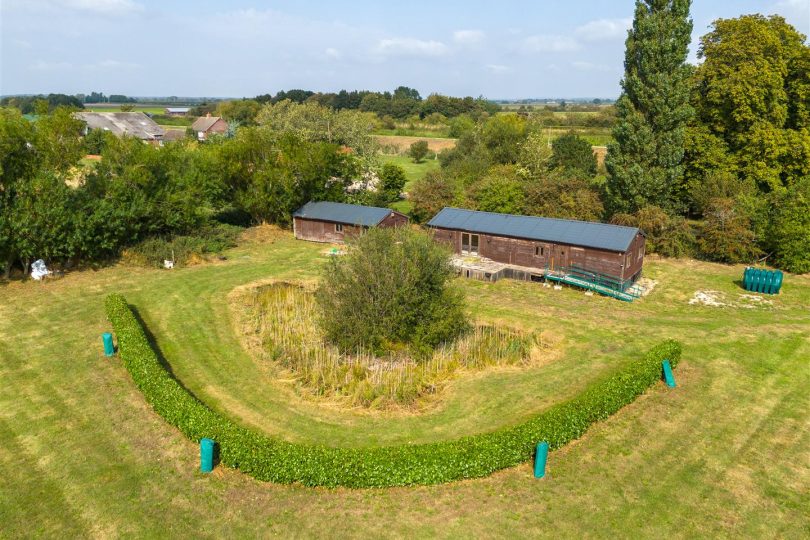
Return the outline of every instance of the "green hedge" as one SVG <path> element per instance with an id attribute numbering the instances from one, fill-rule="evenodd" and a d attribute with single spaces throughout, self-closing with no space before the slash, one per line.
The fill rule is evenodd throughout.
<path id="1" fill-rule="evenodd" d="M 577 397 L 549 408 L 523 424 L 451 441 L 424 444 L 369 448 L 337 448 L 286 442 L 238 425 L 214 412 L 184 389 L 162 365 L 147 339 L 144 331 L 123 296 L 114 294 L 106 298 L 106 311 L 118 340 L 120 355 L 133 380 L 157 413 L 195 442 L 207 436 L 219 443 L 221 463 L 240 470 L 260 480 L 281 483 L 299 483 L 312 486 L 379 487 L 418 484 L 433 484 L 460 479 L 486 476 L 497 470 L 516 465 L 531 459 L 537 442 L 545 439 L 553 450 L 581 436 L 593 422 L 605 419 L 633 400 L 661 378 L 661 361 L 668 358 L 674 367 L 680 358 L 681 348 L 676 341 L 665 341 L 651 349 L 646 356 L 619 372 L 592 384 Z"/>

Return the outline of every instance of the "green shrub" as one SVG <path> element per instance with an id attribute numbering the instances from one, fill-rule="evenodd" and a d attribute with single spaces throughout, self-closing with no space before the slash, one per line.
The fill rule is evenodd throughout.
<path id="1" fill-rule="evenodd" d="M 680 358 L 682 347 L 675 341 L 665 341 L 651 349 L 644 357 L 618 372 L 593 383 L 579 395 L 567 401 L 551 407 L 524 423 L 495 431 L 436 443 L 367 448 L 336 448 L 319 445 L 289 443 L 237 425 L 213 411 L 183 388 L 164 367 L 149 343 L 143 329 L 123 296 L 114 293 L 105 299 L 106 312 L 117 338 L 121 359 L 154 411 L 194 441 L 208 436 L 219 444 L 221 462 L 263 481 L 282 483 L 299 483 L 312 486 L 380 487 L 420 484 L 434 484 L 466 478 L 481 477 L 531 459 L 536 442 L 546 440 L 552 450 L 582 436 L 592 423 L 605 419 L 633 400 L 661 378 L 661 360 L 668 359 L 675 366 Z"/>
<path id="2" fill-rule="evenodd" d="M 334 257 L 324 272 L 315 296 L 321 313 L 320 324 L 327 339 L 345 352 L 370 351 L 380 355 L 404 345 L 424 356 L 441 343 L 452 341 L 470 327 L 464 312 L 464 297 L 451 283 L 457 273 L 451 264 L 449 251 L 432 240 L 427 234 L 401 227 L 397 228 L 375 228 L 349 241 L 347 254 L 342 257 Z"/>
<path id="3" fill-rule="evenodd" d="M 174 260 L 176 264 L 182 265 L 187 263 L 194 258 L 214 254 L 218 254 L 227 249 L 236 245 L 236 240 L 242 228 L 231 225 L 217 223 L 201 227 L 189 235 L 180 235 L 168 238 L 158 237 L 148 238 L 140 242 L 128 250 L 131 256 L 141 263 L 150 266 L 163 267 L 163 260 Z"/>

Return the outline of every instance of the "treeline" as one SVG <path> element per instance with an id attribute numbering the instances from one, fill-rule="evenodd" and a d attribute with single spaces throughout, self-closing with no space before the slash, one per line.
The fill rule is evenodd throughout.
<path id="1" fill-rule="evenodd" d="M 415 217 L 424 221 L 446 204 L 490 211 L 589 220 L 602 220 L 641 227 L 648 235 L 648 251 L 674 256 L 694 256 L 713 261 L 751 263 L 763 258 L 785 270 L 802 273 L 810 271 L 810 49 L 801 35 L 780 17 L 747 16 L 716 22 L 712 31 L 701 39 L 700 57 L 704 60 L 697 68 L 685 63 L 691 29 L 687 3 L 659 4 L 640 1 L 635 34 L 629 39 L 624 92 L 616 106 L 615 142 L 608 147 L 606 174 L 598 174 L 589 144 L 572 134 L 553 141 L 548 149 L 543 116 L 501 115 L 463 127 L 457 147 L 440 155 L 442 169 L 428 175 L 410 191 Z M 664 48 L 658 34 L 670 32 L 674 41 Z"/>
<path id="2" fill-rule="evenodd" d="M 25 272 L 33 261 L 42 257 L 47 263 L 67 266 L 102 261 L 118 256 L 122 249 L 158 239 L 166 240 L 168 249 L 175 238 L 221 241 L 224 223 L 248 224 L 266 222 L 289 225 L 291 212 L 309 200 L 348 200 L 349 186 L 364 175 L 373 174 L 374 165 L 368 158 L 373 149 L 364 142 L 371 139 L 368 126 L 357 122 L 357 111 L 333 111 L 326 109 L 294 111 L 288 109 L 267 112 L 258 126 L 241 128 L 232 138 L 220 137 L 202 146 L 190 140 L 167 144 L 161 148 L 102 132 L 83 140 L 83 123 L 73 118 L 68 108 L 59 108 L 33 123 L 28 121 L 14 108 L 0 108 L 0 238 L 0 266 L 7 277 L 14 267 Z M 93 168 L 80 164 L 90 142 L 102 158 Z M 270 128 L 265 122 L 280 123 L 282 127 Z M 323 129 L 322 121 L 331 123 L 331 130 Z"/>
<path id="3" fill-rule="evenodd" d="M 8 96 L 0 99 L 0 106 L 17 108 L 23 114 L 29 114 L 44 115 L 52 111 L 58 107 L 72 107 L 78 109 L 84 109 L 83 101 L 76 96 L 61 94 L 50 94 L 46 95 L 18 96 Z"/>
<path id="4" fill-rule="evenodd" d="M 298 103 L 311 102 L 338 110 L 349 109 L 375 113 L 381 118 L 388 116 L 395 119 L 403 119 L 415 116 L 423 118 L 435 113 L 451 118 L 464 114 L 475 116 L 483 114 L 493 114 L 501 109 L 498 105 L 481 97 L 475 98 L 467 96 L 462 98 L 433 94 L 423 99 L 418 90 L 401 85 L 392 92 L 352 91 L 342 90 L 336 93 L 323 93 L 297 89 L 279 92 L 272 96 L 268 94 L 258 96 L 254 99 L 260 103 L 277 103 L 281 101 L 288 100 Z"/>
<path id="5" fill-rule="evenodd" d="M 72 107 L 78 109 L 83 109 L 85 103 L 107 103 L 130 104 L 136 103 L 136 99 L 123 95 L 114 94 L 107 96 L 102 93 L 93 91 L 89 94 L 82 94 L 70 95 L 54 93 L 46 95 L 14 96 L 8 96 L 0 99 L 0 106 L 17 108 L 24 114 L 31 114 L 42 115 L 47 114 L 58 107 Z"/>

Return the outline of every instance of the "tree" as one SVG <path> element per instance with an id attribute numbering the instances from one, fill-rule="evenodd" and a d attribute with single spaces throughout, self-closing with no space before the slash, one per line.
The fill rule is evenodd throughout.
<path id="1" fill-rule="evenodd" d="M 761 252 L 756 243 L 756 237 L 751 228 L 751 219 L 742 212 L 733 199 L 725 198 L 721 198 L 712 200 L 705 213 L 705 219 L 698 237 L 698 246 L 702 254 L 709 259 L 721 262 L 733 263 L 738 262 L 749 262 L 756 258 Z"/>
<path id="2" fill-rule="evenodd" d="M 62 173 L 66 172 L 69 168 L 75 165 L 84 154 L 84 143 L 81 136 L 84 128 L 84 122 L 73 117 L 71 111 L 65 107 L 58 107 L 51 114 L 41 117 L 36 124 L 36 132 L 35 149 L 44 167 Z"/>
<path id="3" fill-rule="evenodd" d="M 588 178 L 593 177 L 597 171 L 597 161 L 590 143 L 573 132 L 571 132 L 556 139 L 552 142 L 552 154 L 549 166 L 552 168 L 558 168 L 570 174 L 579 175 Z"/>
<path id="4" fill-rule="evenodd" d="M 646 241 L 645 248 L 648 253 L 655 253 L 669 257 L 678 257 L 692 255 L 694 251 L 696 239 L 692 229 L 683 217 L 670 215 L 661 208 L 653 206 L 647 206 L 632 214 L 617 213 L 612 216 L 611 223 L 618 225 L 637 227 L 646 233 Z"/>
<path id="5" fill-rule="evenodd" d="M 453 340 L 469 327 L 461 293 L 450 285 L 456 273 L 450 262 L 450 251 L 433 241 L 427 234 L 406 228 L 375 228 L 349 241 L 347 254 L 342 257 L 332 257 L 315 295 L 320 311 L 320 324 L 327 338 L 345 351 L 353 353 L 364 350 L 379 354 L 407 348 L 418 357 L 424 357 L 439 344 Z"/>
<path id="6" fill-rule="evenodd" d="M 637 0 L 633 25 L 626 40 L 625 73 L 622 83 L 623 92 L 616 105 L 618 121 L 613 131 L 614 142 L 608 145 L 606 165 L 609 174 L 606 187 L 607 203 L 611 212 L 631 212 L 652 203 L 667 210 L 680 210 L 682 206 L 679 190 L 683 179 L 684 130 L 693 113 L 689 101 L 691 68 L 685 63 L 693 24 L 689 16 L 690 0 Z"/>
<path id="7" fill-rule="evenodd" d="M 788 271 L 796 273 L 810 273 L 810 177 L 804 177 L 788 188 L 784 193 L 779 195 L 776 202 L 773 206 L 774 213 L 771 225 L 768 243 L 773 251 L 776 265 Z"/>
<path id="8" fill-rule="evenodd" d="M 752 182 L 764 193 L 781 190 L 794 178 L 810 174 L 810 135 L 807 114 L 810 92 L 807 70 L 810 65 L 810 48 L 804 44 L 805 37 L 778 16 L 747 15 L 736 19 L 720 19 L 714 22 L 712 31 L 702 37 L 698 56 L 704 60 L 695 72 L 693 101 L 697 115 L 693 130 L 698 143 L 710 142 L 711 154 L 724 154 L 725 159 L 714 158 L 707 163 L 705 157 L 709 152 L 696 150 L 697 145 L 692 145 L 692 154 L 687 162 L 690 183 L 695 184 L 709 168 L 735 174 L 741 181 Z"/>
<path id="9" fill-rule="evenodd" d="M 498 164 L 516 164 L 520 155 L 520 149 L 528 134 L 525 119 L 515 114 L 502 114 L 489 119 L 484 126 L 481 135 L 481 142 L 486 150 L 492 162 Z"/>
<path id="10" fill-rule="evenodd" d="M 524 184 L 517 176 L 514 166 L 499 166 L 491 169 L 487 175 L 470 188 L 470 194 L 474 207 L 479 210 L 484 211 L 512 214 L 522 214 L 525 205 L 526 197 L 524 189 Z"/>
<path id="11" fill-rule="evenodd" d="M 261 104 L 255 100 L 243 99 L 244 100 L 225 101 L 219 103 L 216 110 L 216 114 L 229 122 L 236 122 L 240 125 L 255 125 L 256 118 L 261 108 Z"/>
<path id="12" fill-rule="evenodd" d="M 589 221 L 600 221 L 604 213 L 604 207 L 597 191 L 588 181 L 575 175 L 569 175 L 562 171 L 552 171 L 533 178 L 525 184 L 526 198 L 524 205 L 524 212 L 531 215 L 565 219 L 573 219 Z"/>
<path id="13" fill-rule="evenodd" d="M 12 206 L 16 200 L 18 191 L 23 183 L 33 175 L 39 166 L 38 160 L 32 142 L 35 136 L 32 124 L 23 118 L 21 113 L 16 109 L 2 107 L 0 111 L 0 263 L 3 268 L 4 275 L 7 279 L 13 263 L 16 258 L 16 253 L 11 223 L 12 215 Z"/>
<path id="14" fill-rule="evenodd" d="M 125 103 L 127 104 L 120 104 L 119 109 L 123 112 L 130 112 L 134 111 L 135 106 L 134 105 L 130 103 Z"/>
<path id="15" fill-rule="evenodd" d="M 411 144 L 409 148 L 409 156 L 413 159 L 415 163 L 420 163 L 427 156 L 429 149 L 427 141 L 423 140 L 419 140 Z"/>
<path id="16" fill-rule="evenodd" d="M 383 205 L 398 200 L 407 180 L 405 171 L 401 166 L 389 163 L 383 166 L 379 174 L 379 178 L 378 195 Z"/>
<path id="17" fill-rule="evenodd" d="M 458 187 L 454 181 L 446 178 L 438 171 L 431 171 L 421 179 L 415 182 L 409 194 L 409 199 L 413 206 L 412 215 L 417 222 L 424 222 L 430 219 L 446 206 L 452 206 L 457 199 Z"/>
<path id="18" fill-rule="evenodd" d="M 376 164 L 378 146 L 371 134 L 376 120 L 366 114 L 352 110 L 337 111 L 312 102 L 298 104 L 288 99 L 274 104 L 266 104 L 256 117 L 257 124 L 279 135 L 289 134 L 299 139 L 312 142 L 320 141 L 343 145 L 349 148 L 360 157 L 366 170 L 372 170 Z"/>
<path id="19" fill-rule="evenodd" d="M 21 264 L 24 274 L 32 261 L 41 258 L 49 262 L 56 260 L 64 260 L 71 256 L 71 235 L 75 213 L 71 205 L 71 195 L 70 190 L 63 181 L 52 173 L 45 172 L 19 184 L 14 200 L 9 209 L 9 226 L 15 254 Z"/>

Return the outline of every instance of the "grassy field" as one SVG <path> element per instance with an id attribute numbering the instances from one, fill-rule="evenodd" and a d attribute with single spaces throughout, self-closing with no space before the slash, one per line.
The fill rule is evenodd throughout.
<path id="1" fill-rule="evenodd" d="M 416 128 L 400 127 L 393 129 L 378 129 L 374 131 L 374 135 L 389 136 L 401 136 L 427 138 L 450 138 L 449 132 L 450 130 L 449 126 L 441 125 L 440 126 Z"/>
<path id="2" fill-rule="evenodd" d="M 227 261 L 170 271 L 114 267 L 74 273 L 50 283 L 16 282 L 0 287 L 0 494 L 0 537 L 222 536 L 463 536 L 806 537 L 810 532 L 810 366 L 810 277 L 787 276 L 782 294 L 761 304 L 747 298 L 738 284 L 743 268 L 685 261 L 649 260 L 644 272 L 659 283 L 649 297 L 632 304 L 529 283 L 460 281 L 478 318 L 544 332 L 552 343 L 547 358 L 530 368 L 504 368 L 459 378 L 422 414 L 384 415 L 343 408 L 331 402 L 302 398 L 283 373 L 254 360 L 242 347 L 233 326 L 229 293 L 236 287 L 266 278 L 313 278 L 325 262 L 324 245 L 296 242 L 285 232 L 272 243 L 251 241 L 229 252 Z M 103 358 L 99 334 L 109 328 L 103 313 L 103 296 L 121 291 L 138 310 L 175 375 L 197 396 L 237 421 L 292 440 L 351 446 L 442 440 L 515 423 L 582 388 L 590 380 L 622 365 L 662 338 L 674 337 L 685 345 L 674 391 L 659 385 L 607 421 L 595 425 L 584 438 L 550 455 L 548 478 L 537 482 L 528 463 L 483 479 L 428 487 L 371 490 L 315 489 L 259 483 L 236 471 L 220 468 L 207 477 L 197 472 L 199 449 L 151 412 L 118 360 Z M 727 306 L 712 307 L 687 303 L 697 290 L 714 290 Z"/>
<path id="3" fill-rule="evenodd" d="M 93 112 L 120 112 L 120 108 L 121 104 L 117 103 L 110 103 L 108 104 L 93 104 L 86 107 L 86 110 Z M 133 112 L 142 112 L 152 114 L 164 114 L 166 106 L 155 106 L 134 104 Z"/>
<path id="4" fill-rule="evenodd" d="M 405 194 L 409 192 L 415 182 L 423 177 L 426 173 L 440 168 L 440 162 L 436 159 L 427 159 L 419 163 L 415 163 L 412 158 L 404 155 L 386 155 L 384 154 L 380 156 L 383 163 L 392 163 L 402 167 L 405 171 L 407 179 L 404 189 Z M 408 214 L 412 207 L 411 203 L 407 200 L 400 200 L 390 206 L 396 210 Z"/>

